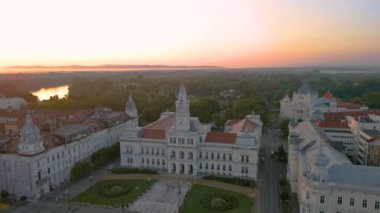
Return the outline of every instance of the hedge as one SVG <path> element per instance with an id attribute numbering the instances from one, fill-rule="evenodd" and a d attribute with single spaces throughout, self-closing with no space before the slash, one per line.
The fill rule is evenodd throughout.
<path id="1" fill-rule="evenodd" d="M 132 168 L 116 168 L 112 170 L 112 173 L 117 174 L 158 174 L 158 172 L 150 169 L 146 169 Z"/>
<path id="2" fill-rule="evenodd" d="M 245 179 L 234 177 L 226 177 L 210 175 L 208 176 L 204 176 L 203 179 L 209 180 L 213 180 L 227 183 L 237 185 L 251 187 L 255 187 L 255 181 L 253 180 Z"/>

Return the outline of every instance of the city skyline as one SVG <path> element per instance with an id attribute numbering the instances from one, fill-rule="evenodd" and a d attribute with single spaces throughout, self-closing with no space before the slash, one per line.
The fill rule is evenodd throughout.
<path id="1" fill-rule="evenodd" d="M 114 1 L 110 2 L 92 1 L 67 1 L 63 2 L 38 0 L 33 2 L 21 1 L 5 1 L 0 3 L 0 22 L 3 31 L 0 35 L 0 67 L 17 66 L 34 66 L 39 65 L 50 66 L 120 64 L 155 64 L 199 66 L 205 65 L 231 68 L 246 67 L 318 66 L 341 65 L 379 65 L 380 51 L 380 29 L 376 27 L 380 19 L 380 2 L 375 0 L 361 1 L 350 0 L 346 1 L 339 0 L 332 2 L 299 0 L 295 1 L 269 1 L 265 2 L 244 0 L 236 1 L 177 1 L 167 0 L 158 2 L 152 1 Z"/>

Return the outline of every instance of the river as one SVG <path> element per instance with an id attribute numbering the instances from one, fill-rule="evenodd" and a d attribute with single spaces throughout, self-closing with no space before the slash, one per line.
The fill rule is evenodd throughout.
<path id="1" fill-rule="evenodd" d="M 58 95 L 59 98 L 64 98 L 67 94 L 68 96 L 68 85 L 64 85 L 62 86 L 46 88 L 42 88 L 39 90 L 30 92 L 34 95 L 37 96 L 39 101 L 47 100 L 52 96 Z"/>

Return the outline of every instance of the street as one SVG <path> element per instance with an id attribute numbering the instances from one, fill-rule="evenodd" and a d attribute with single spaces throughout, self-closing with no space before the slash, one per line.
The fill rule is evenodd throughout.
<path id="1" fill-rule="evenodd" d="M 95 183 L 101 179 L 101 178 L 108 173 L 105 165 L 99 169 L 95 171 L 88 175 L 88 177 L 82 179 L 76 182 L 66 186 L 57 189 L 42 196 L 37 200 L 35 202 L 31 201 L 27 205 L 13 209 L 9 209 L 10 212 L 21 213 L 40 213 L 61 212 L 67 212 L 68 208 L 67 202 L 63 198 L 64 191 L 69 192 L 69 198 L 73 198 L 89 187 L 93 183 Z M 118 167 L 120 164 L 120 159 L 116 159 L 111 163 Z"/>
<path id="2" fill-rule="evenodd" d="M 262 146 L 261 146 L 259 155 L 260 159 L 259 170 L 258 182 L 258 186 L 260 189 L 260 197 L 261 213 L 278 213 L 282 211 L 280 211 L 279 188 L 279 181 L 280 177 L 286 177 L 286 164 L 278 162 L 270 158 L 271 151 L 276 149 L 282 145 L 286 146 L 285 145 L 286 139 L 279 137 L 280 131 L 279 129 L 275 129 L 272 124 L 263 134 Z M 260 160 L 264 157 L 264 161 Z"/>

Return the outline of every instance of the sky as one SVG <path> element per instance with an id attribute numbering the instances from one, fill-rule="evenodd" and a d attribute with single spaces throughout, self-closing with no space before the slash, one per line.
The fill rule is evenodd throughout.
<path id="1" fill-rule="evenodd" d="M 230 67 L 270 67 L 293 66 L 344 65 L 380 65 L 380 0 L 193 0 L 32 0 L 0 0 L 0 67 L 23 65 L 44 65 L 49 66 L 60 65 L 144 64 L 189 65 L 204 65 Z"/>

